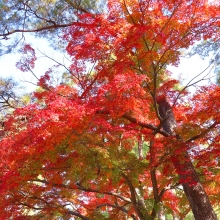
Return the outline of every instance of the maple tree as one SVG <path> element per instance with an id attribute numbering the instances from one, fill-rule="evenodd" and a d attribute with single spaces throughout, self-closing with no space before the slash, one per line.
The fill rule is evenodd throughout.
<path id="1" fill-rule="evenodd" d="M 27 217 L 41 219 L 163 219 L 164 215 L 170 215 L 180 219 L 185 217 L 191 209 L 196 220 L 218 219 L 213 209 L 219 202 L 219 160 L 220 88 L 214 84 L 198 88 L 194 95 L 187 91 L 190 84 L 178 90 L 179 81 L 171 77 L 171 73 L 167 69 L 167 65 L 178 65 L 182 48 L 186 49 L 201 39 L 219 40 L 219 3 L 202 0 L 180 0 L 176 1 L 164 0 L 146 1 L 108 0 L 108 13 L 96 15 L 85 13 L 64 33 L 63 39 L 68 42 L 67 50 L 73 61 L 69 69 L 72 85 L 51 86 L 50 78 L 53 73 L 49 71 L 37 83 L 42 89 L 34 94 L 35 102 L 23 108 L 17 108 L 12 116 L 5 123 L 1 140 L 0 185 L 1 219 L 18 219 Z M 24 56 L 17 65 L 23 72 L 33 68 L 36 59 L 34 49 L 29 45 L 25 45 L 23 52 Z"/>

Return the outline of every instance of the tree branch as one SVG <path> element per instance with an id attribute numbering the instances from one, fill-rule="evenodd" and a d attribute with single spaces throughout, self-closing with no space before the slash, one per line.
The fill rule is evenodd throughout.
<path id="1" fill-rule="evenodd" d="M 99 208 L 104 206 L 108 206 L 119 209 L 127 214 L 130 214 L 127 212 L 129 211 L 124 208 L 124 207 L 112 204 L 108 203 L 104 203 L 106 204 L 101 204 L 96 207 Z M 135 220 L 137 220 L 134 214 L 129 215 Z"/>
<path id="2" fill-rule="evenodd" d="M 215 122 L 211 125 L 211 126 L 206 129 L 199 134 L 192 137 L 186 141 L 185 142 L 185 143 L 189 143 L 193 141 L 202 137 L 212 129 L 219 123 Z"/>
<path id="3" fill-rule="evenodd" d="M 117 194 L 117 193 L 112 192 L 100 191 L 94 189 L 88 188 L 86 188 L 82 186 L 78 183 L 73 187 L 63 184 L 52 183 L 45 180 L 35 179 L 31 180 L 28 180 L 34 182 L 38 182 L 54 186 L 54 187 L 67 188 L 65 189 L 76 190 L 80 190 L 86 192 L 94 192 L 100 194 L 104 194 L 116 197 L 126 202 L 132 203 L 131 202 L 128 198 L 127 198 Z"/>
<path id="4" fill-rule="evenodd" d="M 141 127 L 149 129 L 154 131 L 158 131 L 156 132 L 159 133 L 166 137 L 170 136 L 169 135 L 167 132 L 160 130 L 157 129 L 159 128 L 153 125 L 138 121 L 137 119 L 127 114 L 125 114 L 122 116 L 131 122 L 141 126 Z"/>
<path id="5" fill-rule="evenodd" d="M 59 24 L 47 26 L 41 28 L 30 30 L 18 29 L 10 31 L 6 32 L 8 33 L 0 34 L 0 37 L 4 37 L 2 38 L 4 39 L 8 38 L 6 37 L 15 33 L 28 33 L 39 32 L 44 30 L 48 30 L 52 29 L 61 28 L 69 27 L 75 24 L 78 24 L 78 22 L 70 22 L 72 23 L 63 24 Z"/>
<path id="6" fill-rule="evenodd" d="M 84 216 L 77 212 L 73 211 L 67 211 L 67 213 L 78 217 L 84 220 L 90 220 L 90 218 Z"/>

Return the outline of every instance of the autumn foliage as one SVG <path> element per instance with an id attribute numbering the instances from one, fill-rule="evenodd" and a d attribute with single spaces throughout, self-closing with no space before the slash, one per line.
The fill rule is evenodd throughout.
<path id="1" fill-rule="evenodd" d="M 213 207 L 218 206 L 220 185 L 219 160 L 220 89 L 215 84 L 201 87 L 192 96 L 186 87 L 175 89 L 182 83 L 171 77 L 171 73 L 166 69 L 168 65 L 178 65 L 182 48 L 186 49 L 201 39 L 219 40 L 219 5 L 205 0 L 179 1 L 163 0 L 149 1 L 109 0 L 106 14 L 96 15 L 85 13 L 80 16 L 80 20 L 64 32 L 63 38 L 68 44 L 66 49 L 72 60 L 69 72 L 73 86 L 65 85 L 54 87 L 50 84 L 51 73 L 47 73 L 39 80 L 39 85 L 42 89 L 34 94 L 35 102 L 25 107 L 19 108 L 6 121 L 0 143 L 0 181 L 0 213 L 1 219 L 18 219 L 28 217 L 39 219 L 107 219 L 155 219 L 164 214 L 184 218 L 191 209 L 183 190 L 186 185 L 190 188 L 201 182 L 207 193 Z M 16 65 L 23 71 L 33 68 L 36 59 L 33 47 L 25 44 L 22 61 Z M 193 178 L 191 170 L 183 169 L 181 164 L 192 162 L 199 177 Z M 166 115 L 162 116 L 160 108 L 165 106 L 159 103 L 167 103 Z M 166 124 L 171 130 L 166 131 Z"/>

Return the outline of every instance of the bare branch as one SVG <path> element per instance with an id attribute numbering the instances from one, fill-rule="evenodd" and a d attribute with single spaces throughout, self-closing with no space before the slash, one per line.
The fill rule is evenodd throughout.
<path id="1" fill-rule="evenodd" d="M 7 36 L 11 35 L 15 33 L 28 33 L 39 32 L 45 30 L 55 29 L 69 27 L 75 24 L 77 24 L 77 22 L 70 22 L 72 23 L 62 24 L 51 25 L 40 28 L 30 30 L 18 29 L 10 31 L 6 32 L 8 33 L 0 34 L 0 37 L 2 37 L 2 39 L 7 39 Z"/>
<path id="2" fill-rule="evenodd" d="M 177 101 L 180 96 L 185 90 L 191 86 L 192 86 L 200 82 L 201 81 L 206 80 L 205 77 L 209 75 L 211 71 L 214 67 L 213 63 L 210 63 L 204 70 L 191 79 L 179 93 L 175 99 L 172 105 L 172 109 L 174 107 Z M 204 72 L 210 68 L 211 66 L 211 68 L 207 74 L 200 79 L 195 82 L 192 81 L 194 80 L 203 74 Z M 192 82 L 194 83 L 191 83 Z"/>

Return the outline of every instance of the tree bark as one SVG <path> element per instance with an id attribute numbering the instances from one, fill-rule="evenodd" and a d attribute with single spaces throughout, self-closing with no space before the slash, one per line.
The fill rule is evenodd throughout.
<path id="1" fill-rule="evenodd" d="M 172 155 L 171 154 L 172 161 L 177 172 L 181 183 L 183 187 L 186 196 L 190 204 L 195 220 L 217 220 L 217 217 L 213 209 L 209 199 L 201 183 L 189 156 L 187 150 L 180 150 L 181 144 L 181 139 L 180 141 L 180 145 L 176 150 L 170 151 Z M 164 120 L 162 126 L 163 130 L 167 132 L 171 136 L 176 136 L 174 129 L 176 126 L 176 121 L 171 107 L 165 97 L 161 98 L 157 101 L 160 117 Z"/>

